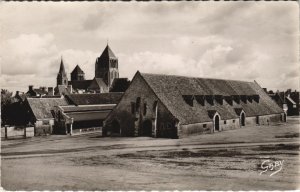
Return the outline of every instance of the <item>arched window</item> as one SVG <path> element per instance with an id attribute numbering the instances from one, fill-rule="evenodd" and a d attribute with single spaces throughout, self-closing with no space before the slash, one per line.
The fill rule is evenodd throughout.
<path id="1" fill-rule="evenodd" d="M 241 126 L 245 126 L 245 113 L 243 112 L 241 112 L 240 119 L 240 124 Z"/>
<path id="2" fill-rule="evenodd" d="M 153 106 L 153 112 L 155 112 L 158 104 L 158 101 L 154 101 Z"/>
<path id="3" fill-rule="evenodd" d="M 143 110 L 143 115 L 146 115 L 147 111 L 147 103 L 144 103 Z"/>
<path id="4" fill-rule="evenodd" d="M 118 121 L 117 120 L 113 120 L 113 122 L 111 124 L 111 132 L 116 134 L 120 134 L 121 132 L 120 125 Z"/>
<path id="5" fill-rule="evenodd" d="M 136 102 L 136 112 L 139 112 L 140 111 L 140 107 L 141 99 L 140 97 L 137 97 Z"/>
<path id="6" fill-rule="evenodd" d="M 133 102 L 131 102 L 131 113 L 134 114 L 135 114 L 135 103 Z"/>
<path id="7" fill-rule="evenodd" d="M 214 118 L 214 123 L 213 121 L 214 125 L 214 131 L 220 131 L 220 118 L 218 114 L 216 114 Z"/>

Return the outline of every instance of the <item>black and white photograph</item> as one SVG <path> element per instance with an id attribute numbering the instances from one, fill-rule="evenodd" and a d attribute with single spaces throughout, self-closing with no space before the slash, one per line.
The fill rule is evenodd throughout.
<path id="1" fill-rule="evenodd" d="M 299 3 L 295 1 L 142 1 L 83 1 L 65 2 L 39 1 L 27 2 L 2 1 L 0 5 L 1 125 L 1 191 L 199 191 L 273 191 L 300 190 L 299 134 L 300 130 L 299 59 Z"/>

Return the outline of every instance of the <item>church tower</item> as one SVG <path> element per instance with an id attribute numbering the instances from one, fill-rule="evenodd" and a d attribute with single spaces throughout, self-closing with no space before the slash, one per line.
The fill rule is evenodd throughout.
<path id="1" fill-rule="evenodd" d="M 59 85 L 63 85 L 67 86 L 68 84 L 67 73 L 66 75 L 65 69 L 62 58 L 61 59 L 60 67 L 57 77 L 57 86 Z"/>
<path id="2" fill-rule="evenodd" d="M 80 81 L 85 80 L 85 74 L 81 68 L 80 68 L 78 64 L 71 73 L 71 81 Z"/>
<path id="3" fill-rule="evenodd" d="M 118 59 L 114 54 L 108 45 L 107 45 L 103 52 L 102 52 L 101 56 L 96 59 L 95 68 L 95 78 L 102 78 L 108 87 L 111 87 L 112 84 L 114 79 L 119 77 L 118 63 Z"/>

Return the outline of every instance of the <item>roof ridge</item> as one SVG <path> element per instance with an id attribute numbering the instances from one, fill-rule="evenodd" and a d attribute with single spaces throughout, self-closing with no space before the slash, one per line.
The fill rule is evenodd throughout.
<path id="1" fill-rule="evenodd" d="M 163 76 L 178 77 L 182 77 L 192 79 L 202 79 L 217 80 L 229 81 L 242 82 L 253 83 L 255 82 L 247 81 L 239 80 L 225 79 L 215 78 L 203 77 L 187 76 L 182 75 L 164 74 L 147 73 L 144 73 L 140 72 L 141 75 L 146 75 L 159 76 Z"/>

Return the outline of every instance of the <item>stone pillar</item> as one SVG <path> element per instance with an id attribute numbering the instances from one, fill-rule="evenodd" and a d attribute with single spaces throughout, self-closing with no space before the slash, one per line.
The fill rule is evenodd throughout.
<path id="1" fill-rule="evenodd" d="M 153 137 L 157 137 L 157 123 L 158 109 L 158 103 L 156 100 L 155 113 L 154 122 Z"/>
<path id="2" fill-rule="evenodd" d="M 73 123 L 71 123 L 70 126 L 70 135 L 74 134 L 73 133 Z"/>
<path id="3" fill-rule="evenodd" d="M 134 122 L 134 136 L 138 136 L 139 130 L 139 120 L 137 117 Z"/>
<path id="4" fill-rule="evenodd" d="M 65 130 L 66 136 L 68 133 L 68 127 L 66 123 L 64 123 Z"/>
<path id="5" fill-rule="evenodd" d="M 181 127 L 180 122 L 176 120 L 175 123 L 175 127 L 177 134 L 177 138 L 182 138 Z"/>
<path id="6" fill-rule="evenodd" d="M 34 136 L 38 135 L 37 134 L 36 131 L 37 122 L 35 122 L 34 125 Z"/>
<path id="7" fill-rule="evenodd" d="M 5 124 L 5 139 L 7 139 L 8 138 L 7 133 L 7 126 Z"/>
<path id="8" fill-rule="evenodd" d="M 26 135 L 26 127 L 24 127 L 24 138 L 28 137 Z"/>

